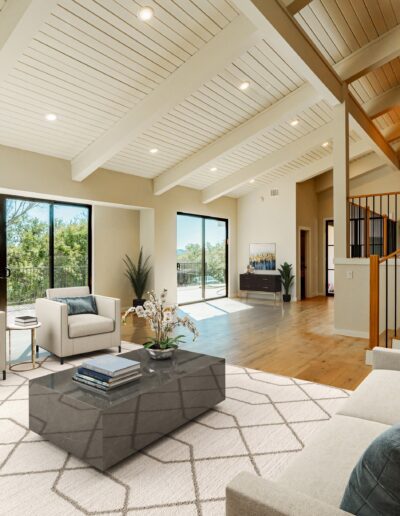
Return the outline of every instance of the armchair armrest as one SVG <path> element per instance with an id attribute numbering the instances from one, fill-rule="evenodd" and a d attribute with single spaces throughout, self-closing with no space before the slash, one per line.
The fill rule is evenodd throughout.
<path id="1" fill-rule="evenodd" d="M 296 491 L 287 489 L 277 483 L 256 476 L 252 474 L 243 472 L 234 478 L 228 485 L 226 489 L 226 516 L 240 516 L 244 515 L 253 516 L 341 516 L 350 514 L 338 508 Z"/>
<path id="2" fill-rule="evenodd" d="M 372 352 L 372 361 L 373 369 L 381 369 L 396 370 L 400 370 L 400 350 L 394 349 L 389 348 L 375 347 Z"/>
<path id="3" fill-rule="evenodd" d="M 36 315 L 42 326 L 37 331 L 37 342 L 39 346 L 51 352 L 60 357 L 64 356 L 63 351 L 63 341 L 67 339 L 68 335 L 68 318 L 67 305 L 50 299 L 41 298 L 36 300 L 35 307 Z"/>
<path id="4" fill-rule="evenodd" d="M 99 295 L 95 295 L 96 302 L 99 315 L 113 319 L 115 322 L 120 321 L 121 317 L 120 304 L 120 300 L 115 298 L 108 297 Z"/>

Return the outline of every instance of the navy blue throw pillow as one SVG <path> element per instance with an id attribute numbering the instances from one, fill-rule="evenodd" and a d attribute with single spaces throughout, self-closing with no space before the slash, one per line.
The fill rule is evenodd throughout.
<path id="1" fill-rule="evenodd" d="M 355 515 L 364 516 L 396 516 L 400 515 L 400 424 L 396 424 L 384 432 L 371 443 L 358 462 L 351 475 L 340 506 L 341 509 Z"/>
<path id="2" fill-rule="evenodd" d="M 67 297 L 63 298 L 61 297 L 53 298 L 54 301 L 56 301 L 67 304 L 68 315 L 89 314 L 98 314 L 96 300 L 94 296 L 84 296 L 82 297 Z"/>

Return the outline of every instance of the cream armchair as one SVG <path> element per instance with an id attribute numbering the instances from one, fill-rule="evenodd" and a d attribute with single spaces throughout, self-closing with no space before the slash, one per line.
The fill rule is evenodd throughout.
<path id="1" fill-rule="evenodd" d="M 4 381 L 6 378 L 6 316 L 5 312 L 0 312 L 0 371 L 2 371 L 2 376 Z"/>
<path id="2" fill-rule="evenodd" d="M 98 312 L 98 315 L 90 314 L 68 315 L 66 304 L 54 300 L 53 298 L 89 296 L 90 292 L 88 287 L 73 287 L 71 288 L 47 289 L 47 298 L 36 299 L 36 314 L 41 326 L 37 331 L 37 345 L 59 357 L 61 365 L 66 357 L 116 347 L 121 351 L 120 324 L 121 316 L 119 299 L 95 295 Z"/>

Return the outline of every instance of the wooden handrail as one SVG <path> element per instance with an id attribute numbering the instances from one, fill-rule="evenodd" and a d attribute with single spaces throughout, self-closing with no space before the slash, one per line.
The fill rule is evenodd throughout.
<path id="1" fill-rule="evenodd" d="M 398 255 L 400 255 L 400 249 L 397 249 L 397 250 L 393 252 L 386 256 L 384 256 L 379 259 L 379 263 L 383 263 L 388 260 L 393 258 Z"/>
<path id="2" fill-rule="evenodd" d="M 392 195 L 399 195 L 400 197 L 400 192 L 398 191 L 396 192 L 391 192 L 376 194 L 355 195 L 349 196 L 348 198 L 349 202 L 350 200 L 359 199 L 363 199 L 373 197 L 386 197 Z"/>

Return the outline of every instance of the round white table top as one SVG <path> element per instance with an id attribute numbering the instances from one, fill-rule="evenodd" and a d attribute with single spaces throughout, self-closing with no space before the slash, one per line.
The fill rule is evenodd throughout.
<path id="1" fill-rule="evenodd" d="M 24 325 L 24 326 L 16 324 L 15 323 L 10 321 L 11 322 L 7 322 L 7 330 L 32 330 L 41 327 L 41 323 L 40 322 L 34 323 L 36 324 Z"/>

